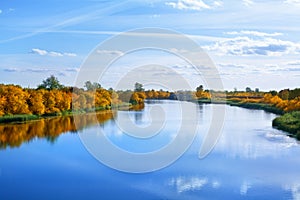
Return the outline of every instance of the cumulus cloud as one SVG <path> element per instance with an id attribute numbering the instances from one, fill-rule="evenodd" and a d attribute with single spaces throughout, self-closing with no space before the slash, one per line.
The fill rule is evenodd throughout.
<path id="1" fill-rule="evenodd" d="M 65 56 L 74 57 L 78 56 L 74 53 L 64 53 Z"/>
<path id="2" fill-rule="evenodd" d="M 214 51 L 222 55 L 238 55 L 242 56 L 247 55 L 254 55 L 277 56 L 281 56 L 287 54 L 298 54 L 300 51 L 300 44 L 289 41 L 287 41 L 271 38 L 265 38 L 253 39 L 245 36 L 243 37 L 239 37 L 226 39 L 215 43 L 212 45 L 202 47 L 209 51 Z"/>
<path id="3" fill-rule="evenodd" d="M 221 1 L 215 1 L 211 4 L 213 5 L 209 5 L 202 0 L 179 0 L 176 2 L 166 2 L 165 4 L 168 6 L 170 6 L 176 9 L 183 10 L 196 10 L 198 11 L 207 9 L 211 9 L 215 7 L 219 7 L 223 5 L 223 2 Z"/>
<path id="4" fill-rule="evenodd" d="M 270 37 L 281 36 L 284 34 L 282 33 L 277 32 L 271 33 L 260 32 L 256 31 L 243 30 L 241 31 L 225 32 L 225 34 L 230 35 L 250 35 L 260 37 Z"/>
<path id="5" fill-rule="evenodd" d="M 255 3 L 251 0 L 243 0 L 243 3 L 244 5 L 249 7 L 250 6 L 254 4 Z"/>
<path id="6" fill-rule="evenodd" d="M 300 6 L 300 0 L 285 0 L 284 3 L 292 5 Z"/>
<path id="7" fill-rule="evenodd" d="M 125 54 L 121 51 L 117 50 L 97 50 L 97 53 L 100 54 L 105 54 L 112 55 L 121 56 Z"/>
<path id="8" fill-rule="evenodd" d="M 213 4 L 214 7 L 222 7 L 223 6 L 223 2 L 221 1 L 214 1 Z"/>
<path id="9" fill-rule="evenodd" d="M 49 51 L 37 48 L 33 48 L 31 51 L 31 53 L 36 54 L 43 56 L 44 56 L 48 55 L 46 56 L 60 57 L 64 56 L 73 57 L 78 56 L 74 53 L 70 53 L 66 52 L 64 53 L 53 51 Z"/>
<path id="10" fill-rule="evenodd" d="M 300 61 L 290 61 L 292 62 L 288 62 L 287 65 L 294 66 L 300 66 Z"/>
<path id="11" fill-rule="evenodd" d="M 52 51 L 47 54 L 54 57 L 61 57 L 64 55 L 61 53 Z"/>
<path id="12" fill-rule="evenodd" d="M 35 48 L 31 50 L 31 53 L 41 55 L 43 56 L 48 54 L 49 53 L 45 50 L 43 50 Z"/>

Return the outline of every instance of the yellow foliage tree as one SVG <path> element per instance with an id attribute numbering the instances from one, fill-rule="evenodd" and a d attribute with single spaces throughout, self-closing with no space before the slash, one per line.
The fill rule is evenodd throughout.
<path id="1" fill-rule="evenodd" d="M 34 114 L 41 115 L 45 113 L 45 105 L 43 103 L 43 97 L 44 91 L 42 90 L 34 91 L 36 90 L 32 90 L 30 91 L 29 92 L 29 100 L 28 102 L 30 111 Z"/>
<path id="2" fill-rule="evenodd" d="M 4 107 L 5 114 L 29 114 L 30 112 L 28 106 L 27 101 L 29 97 L 29 94 L 21 88 L 22 87 L 11 85 L 9 85 L 5 87 L 5 90 L 3 90 L 2 95 L 6 97 L 6 99 L 5 103 L 3 107 Z"/>

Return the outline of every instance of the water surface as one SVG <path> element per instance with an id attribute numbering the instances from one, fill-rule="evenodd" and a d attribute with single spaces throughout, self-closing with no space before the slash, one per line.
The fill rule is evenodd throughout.
<path id="1" fill-rule="evenodd" d="M 106 166 L 97 161 L 84 147 L 77 133 L 84 134 L 93 134 L 96 129 L 101 128 L 112 143 L 124 149 L 134 152 L 147 152 L 156 150 L 171 142 L 179 125 L 181 115 L 179 107 L 181 102 L 171 101 L 162 101 L 146 104 L 143 111 L 130 111 L 129 116 L 132 122 L 140 126 L 145 126 L 160 118 L 151 119 L 149 112 L 153 106 L 161 106 L 165 111 L 166 122 L 163 131 L 148 140 L 138 141 L 118 128 L 112 114 L 99 115 L 100 126 L 97 121 L 90 120 L 88 116 L 83 115 L 81 127 L 75 127 L 72 117 L 56 118 L 16 125 L 0 125 L 0 189 L 1 199 L 144 199 L 255 199 L 300 199 L 300 175 L 299 171 L 300 163 L 300 147 L 295 139 L 288 137 L 282 132 L 272 128 L 271 121 L 277 116 L 260 110 L 251 110 L 235 107 L 226 106 L 226 116 L 221 138 L 212 152 L 202 160 L 198 158 L 200 144 L 210 125 L 213 106 L 220 105 L 192 105 L 197 113 L 198 132 L 195 140 L 186 153 L 172 165 L 159 171 L 142 174 L 131 174 L 117 171 Z M 121 117 L 128 113 L 120 110 L 114 117 Z M 195 123 L 195 119 L 191 119 L 189 123 Z"/>

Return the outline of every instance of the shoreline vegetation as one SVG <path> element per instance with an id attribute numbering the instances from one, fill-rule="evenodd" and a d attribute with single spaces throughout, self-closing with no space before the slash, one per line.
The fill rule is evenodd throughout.
<path id="1" fill-rule="evenodd" d="M 67 87 L 60 84 L 56 77 L 51 76 L 45 80 L 35 89 L 27 88 L 23 88 L 17 85 L 8 85 L 0 84 L 0 123 L 20 123 L 28 121 L 44 119 L 45 118 L 63 116 L 69 116 L 77 114 L 115 110 L 138 110 L 143 109 L 145 99 L 164 99 L 184 101 L 190 101 L 200 103 L 227 104 L 231 106 L 236 106 L 251 109 L 258 109 L 281 115 L 272 121 L 273 127 L 287 132 L 292 136 L 300 140 L 300 89 L 298 88 L 292 90 L 288 89 L 277 91 L 262 92 L 257 88 L 253 90 L 247 86 L 246 91 L 221 91 L 205 90 L 201 84 L 195 91 L 180 91 L 172 92 L 160 90 L 147 90 L 146 92 L 141 83 L 135 83 L 134 90 L 116 91 L 111 88 L 106 90 L 98 83 L 85 82 L 84 88 L 71 87 Z"/>

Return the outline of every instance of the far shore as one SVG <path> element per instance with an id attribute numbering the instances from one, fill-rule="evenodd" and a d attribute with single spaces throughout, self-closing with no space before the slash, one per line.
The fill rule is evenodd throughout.
<path id="1" fill-rule="evenodd" d="M 296 138 L 300 141 L 300 111 L 297 111 L 285 113 L 284 111 L 272 105 L 263 103 L 257 103 L 236 101 L 226 100 L 218 100 L 202 99 L 197 100 L 192 100 L 192 102 L 203 104 L 225 104 L 231 106 L 235 106 L 244 108 L 249 109 L 263 110 L 267 112 L 276 114 L 281 116 L 275 118 L 272 122 L 272 126 L 277 129 L 282 130 L 288 133 L 288 135 Z M 50 113 L 42 115 L 24 114 L 12 115 L 8 115 L 0 117 L 0 124 L 9 123 L 25 123 L 25 122 L 38 120 L 55 117 L 60 117 L 92 113 L 99 113 L 112 112 L 113 109 L 122 110 L 132 110 L 141 109 L 144 107 L 141 105 L 131 105 L 120 105 L 113 108 L 99 108 L 86 110 L 68 111 L 61 112 L 57 113 Z"/>

